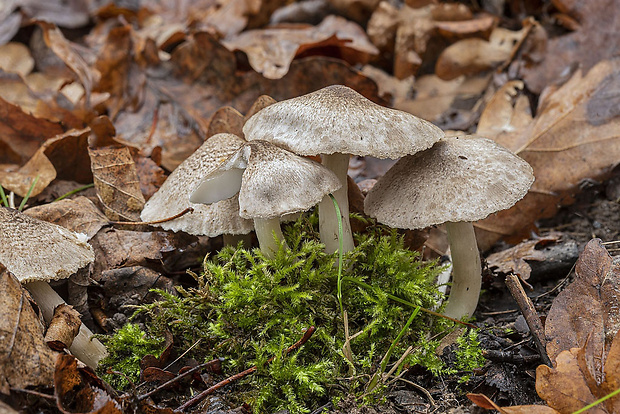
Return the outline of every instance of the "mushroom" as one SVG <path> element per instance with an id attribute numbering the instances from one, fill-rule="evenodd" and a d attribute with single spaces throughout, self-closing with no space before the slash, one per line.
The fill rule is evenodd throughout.
<path id="1" fill-rule="evenodd" d="M 426 121 L 404 112 L 383 107 L 372 102 L 353 90 L 343 85 L 333 85 L 312 93 L 273 104 L 260 111 L 246 122 L 243 131 L 247 140 L 265 140 L 300 155 L 321 155 L 323 165 L 335 173 L 342 185 L 341 189 L 335 192 L 334 196 L 340 208 L 343 226 L 343 251 L 350 251 L 354 246 L 349 219 L 349 209 L 347 195 L 347 173 L 350 155 L 369 156 L 394 159 L 426 149 L 444 135 L 441 129 Z M 319 225 L 321 238 L 329 254 L 338 250 L 338 220 L 333 203 L 329 198 L 324 198 L 319 205 Z"/>
<path id="2" fill-rule="evenodd" d="M 94 253 L 91 246 L 77 234 L 63 227 L 30 217 L 15 210 L 0 207 L 0 262 L 26 287 L 41 310 L 47 324 L 51 321 L 55 307 L 66 303 L 47 282 L 67 278 L 94 261 Z M 107 355 L 106 348 L 96 339 L 92 338 L 93 333 L 83 324 L 69 349 L 76 357 L 94 369 L 100 360 Z"/>
<path id="3" fill-rule="evenodd" d="M 534 181 L 533 171 L 528 163 L 492 140 L 473 136 L 443 138 L 430 149 L 401 159 L 375 184 L 366 197 L 364 207 L 365 213 L 390 226 L 411 229 L 418 229 L 445 223 L 453 264 L 453 281 L 445 314 L 455 318 L 472 315 L 476 308 L 481 287 L 481 264 L 472 222 L 482 219 L 495 212 L 509 208 L 524 196 Z"/>
<path id="4" fill-rule="evenodd" d="M 297 155 L 264 141 L 251 141 L 238 151 L 216 170 L 207 175 L 191 194 L 190 199 L 191 203 L 214 203 L 238 195 L 241 217 L 253 219 L 255 229 L 261 250 L 266 257 L 273 257 L 278 248 L 278 243 L 286 244 L 280 227 L 280 218 L 285 215 L 308 210 L 315 205 L 327 194 L 332 193 L 341 187 L 339 180 L 332 172 L 315 162 Z"/>
<path id="5" fill-rule="evenodd" d="M 166 230 L 183 231 L 195 235 L 204 235 L 212 237 L 224 234 L 224 244 L 236 244 L 236 239 L 232 236 L 250 233 L 252 229 L 252 221 L 239 217 L 239 203 L 236 196 L 211 205 L 197 204 L 190 202 L 190 194 L 202 179 L 246 144 L 245 140 L 233 134 L 221 133 L 211 137 L 189 157 L 173 171 L 158 191 L 148 200 L 141 214 L 141 219 L 145 221 L 154 221 L 175 215 L 188 207 L 192 207 L 194 212 L 156 225 Z"/>

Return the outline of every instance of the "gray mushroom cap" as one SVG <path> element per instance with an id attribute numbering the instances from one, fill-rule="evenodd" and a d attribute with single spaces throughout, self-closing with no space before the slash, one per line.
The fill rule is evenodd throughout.
<path id="1" fill-rule="evenodd" d="M 430 149 L 401 159 L 379 180 L 367 195 L 364 205 L 365 213 L 392 227 L 418 229 L 447 222 L 471 222 L 483 219 L 492 213 L 509 208 L 525 195 L 534 181 L 533 170 L 528 163 L 500 145 L 489 139 L 473 136 L 445 137 Z"/>
<path id="2" fill-rule="evenodd" d="M 83 237 L 63 227 L 44 221 L 30 217 L 15 210 L 0 207 L 0 262 L 22 283 L 41 281 L 57 280 L 69 277 L 94 261 L 94 253 L 92 248 L 85 240 L 87 236 Z"/>
<path id="3" fill-rule="evenodd" d="M 251 117 L 244 126 L 243 131 L 247 140 L 265 140 L 301 155 L 311 155 L 341 153 L 382 158 L 397 158 L 429 148 L 444 135 L 442 130 L 431 123 L 404 112 L 380 106 L 367 99 L 355 91 L 343 85 L 333 85 L 308 94 L 273 104 Z"/>
<path id="4" fill-rule="evenodd" d="M 317 162 L 304 158 L 264 141 L 253 141 L 248 143 L 217 170 L 205 177 L 193 193 L 194 201 L 201 199 L 205 202 L 212 202 L 209 197 L 217 192 L 211 190 L 211 186 L 217 181 L 218 188 L 231 188 L 230 193 L 236 193 L 234 188 L 238 189 L 238 196 L 241 216 L 247 218 L 270 219 L 289 214 L 308 210 L 315 205 L 326 195 L 340 188 L 341 184 L 334 174 Z M 231 172 L 243 170 L 240 182 L 234 185 L 240 174 Z M 221 184 L 221 180 L 226 180 L 226 185 Z"/>
<path id="5" fill-rule="evenodd" d="M 219 166 L 246 144 L 245 140 L 233 134 L 221 133 L 211 137 L 189 157 L 174 170 L 161 187 L 147 202 L 141 214 L 141 220 L 146 221 L 154 221 L 170 217 L 189 207 L 194 208 L 193 212 L 170 221 L 157 224 L 162 229 L 176 231 L 184 231 L 190 234 L 214 237 L 221 234 L 248 234 L 253 228 L 253 222 L 239 216 L 239 203 L 236 196 L 210 205 L 190 203 L 190 194 L 203 178 Z"/>

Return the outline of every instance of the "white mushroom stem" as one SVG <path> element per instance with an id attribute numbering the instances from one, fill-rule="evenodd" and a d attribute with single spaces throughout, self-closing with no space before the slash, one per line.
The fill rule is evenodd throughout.
<path id="1" fill-rule="evenodd" d="M 481 288 L 481 262 L 473 225 L 471 222 L 448 222 L 446 225 L 447 235 L 451 253 L 453 268 L 453 280 L 447 305 L 444 313 L 448 316 L 459 319 L 467 315 L 471 317 L 476 309 Z"/>
<path id="2" fill-rule="evenodd" d="M 343 236 L 343 253 L 353 250 L 355 246 L 353 240 L 349 216 L 348 192 L 347 183 L 347 175 L 349 163 L 349 155 L 336 153 L 322 156 L 322 164 L 334 173 L 340 181 L 342 185 L 340 189 L 334 192 L 333 195 L 337 202 L 341 213 Z M 339 250 L 338 220 L 335 208 L 333 202 L 329 196 L 325 196 L 319 204 L 319 229 L 321 241 L 325 246 L 326 252 L 331 254 Z"/>
<path id="3" fill-rule="evenodd" d="M 78 334 L 75 338 L 69 350 L 81 361 L 95 370 L 100 360 L 107 356 L 107 351 L 104 345 L 98 340 L 93 337 L 94 333 L 82 323 Z M 53 314 L 55 308 L 65 302 L 51 286 L 47 282 L 41 281 L 35 281 L 24 284 L 43 313 L 44 320 L 48 323 L 51 321 Z"/>
<path id="4" fill-rule="evenodd" d="M 193 192 L 190 197 L 190 202 L 195 203 L 199 203 L 210 204 L 236 195 L 240 190 L 242 182 L 242 178 L 245 168 L 232 168 L 230 169 L 216 172 L 202 182 Z M 254 218 L 254 225 L 260 248 L 264 255 L 269 258 L 273 258 L 278 249 L 277 244 L 273 237 L 274 232 L 278 239 L 283 241 L 284 246 L 287 247 L 281 230 L 279 218 L 267 219 Z"/>
<path id="5" fill-rule="evenodd" d="M 265 219 L 254 218 L 254 225 L 260 248 L 262 253 L 268 258 L 274 258 L 279 248 L 278 241 L 282 244 L 284 248 L 288 249 L 287 245 L 282 232 L 279 218 Z"/>

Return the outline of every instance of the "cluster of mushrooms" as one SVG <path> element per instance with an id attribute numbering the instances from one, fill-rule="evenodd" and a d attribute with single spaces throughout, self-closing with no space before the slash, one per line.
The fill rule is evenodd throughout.
<path id="1" fill-rule="evenodd" d="M 377 105 L 348 87 L 333 85 L 309 94 L 269 105 L 249 118 L 243 128 L 244 139 L 232 134 L 218 134 L 211 137 L 173 172 L 161 188 L 147 203 L 140 217 L 146 221 L 154 221 L 175 215 L 187 207 L 193 207 L 194 213 L 158 225 L 166 229 L 213 237 L 224 233 L 226 241 L 255 230 L 262 253 L 271 258 L 280 245 L 286 248 L 280 225 L 280 221 L 318 205 L 320 238 L 329 254 L 339 249 L 337 213 L 329 194 L 333 195 L 339 207 L 343 231 L 343 249 L 346 253 L 354 248 L 349 217 L 347 190 L 347 173 L 350 155 L 400 159 L 370 190 L 363 205 L 366 214 L 389 226 L 406 229 L 420 229 L 445 223 L 450 247 L 453 266 L 453 281 L 445 313 L 455 319 L 472 315 L 477 305 L 481 286 L 481 263 L 472 223 L 498 211 L 509 208 L 525 195 L 534 181 L 532 168 L 525 161 L 491 140 L 473 136 L 447 137 L 441 129 L 408 113 Z M 321 156 L 322 165 L 305 157 Z"/>
<path id="2" fill-rule="evenodd" d="M 472 136 L 448 137 L 437 127 L 408 113 L 379 106 L 346 86 L 334 85 L 306 95 L 269 105 L 249 118 L 243 128 L 244 138 L 226 132 L 212 136 L 174 171 L 145 205 L 141 217 L 146 222 L 170 217 L 191 206 L 194 212 L 159 224 L 164 229 L 212 237 L 223 235 L 227 243 L 236 243 L 236 237 L 255 231 L 263 254 L 271 258 L 279 248 L 287 248 L 279 223 L 318 204 L 320 238 L 329 254 L 339 250 L 338 216 L 329 194 L 337 201 L 341 216 L 344 253 L 354 248 L 349 218 L 347 191 L 347 172 L 350 155 L 400 159 L 370 190 L 364 202 L 365 213 L 390 227 L 418 229 L 445 223 L 450 246 L 453 266 L 453 281 L 445 314 L 455 318 L 472 315 L 477 305 L 481 284 L 481 264 L 472 223 L 500 210 L 509 208 L 526 194 L 534 179 L 531 167 L 523 160 L 491 140 Z M 41 309 L 46 322 L 50 321 L 54 308 L 65 302 L 46 282 L 69 277 L 94 262 L 94 252 L 84 237 L 59 226 L 29 217 L 14 210 L 0 207 L 0 263 L 26 286 Z M 83 324 L 69 348 L 83 362 L 93 367 L 106 355 L 105 347 L 92 336 L 92 332 Z M 40 240 L 37 256 L 22 241 L 21 234 L 29 234 L 33 240 Z M 321 155 L 322 165 L 305 157 Z"/>

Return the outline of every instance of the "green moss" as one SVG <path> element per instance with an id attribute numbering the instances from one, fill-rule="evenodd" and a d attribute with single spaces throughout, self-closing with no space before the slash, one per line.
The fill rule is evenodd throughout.
<path id="1" fill-rule="evenodd" d="M 126 324 L 112 336 L 99 336 L 104 342 L 108 350 L 109 354 L 99 365 L 99 370 L 102 378 L 116 388 L 121 389 L 127 386 L 130 381 L 134 383 L 137 382 L 140 376 L 140 360 L 145 356 L 150 354 L 156 356 L 160 355 L 163 350 L 164 341 L 160 338 L 151 336 L 140 329 L 140 327 L 134 324 Z M 104 367 L 110 367 L 114 370 L 123 374 L 107 373 Z"/>
<path id="2" fill-rule="evenodd" d="M 344 324 L 337 297 L 337 255 L 326 255 L 318 239 L 315 215 L 284 227 L 290 251 L 281 249 L 272 260 L 265 258 L 258 249 L 251 250 L 227 248 L 204 260 L 204 273 L 195 276 L 197 287 L 188 289 L 178 288 L 179 296 L 174 296 L 158 290 L 163 300 L 142 307 L 141 311 L 150 314 L 149 335 L 162 337 L 165 330 L 172 331 L 177 351 L 183 352 L 200 339 L 202 344 L 187 355 L 201 361 L 223 356 L 225 374 L 230 375 L 256 365 L 258 372 L 238 382 L 236 395 L 252 405 L 256 413 L 271 412 L 286 408 L 293 413 L 307 412 L 344 391 L 361 394 L 371 374 L 375 372 L 392 342 L 403 328 L 414 309 L 391 300 L 388 295 L 397 296 L 419 306 L 433 308 L 439 296 L 433 280 L 442 269 L 433 262 L 421 262 L 418 254 L 403 247 L 402 236 L 384 226 L 371 225 L 364 234 L 356 237 L 357 248 L 345 255 L 342 294 L 343 307 L 348 316 L 350 336 L 362 332 L 351 340 L 352 360 L 344 357 Z M 393 350 L 390 365 L 395 362 L 409 345 L 416 344 L 421 348 L 405 359 L 404 364 L 421 363 L 437 374 L 445 368 L 431 350 L 426 335 L 441 330 L 445 322 L 418 315 Z M 308 326 L 318 327 L 316 333 L 302 348 L 286 356 L 281 351 L 299 340 Z M 265 367 L 264 361 L 273 356 L 277 358 Z M 114 355 L 114 361 L 122 361 L 122 355 Z M 120 366 L 111 364 L 118 371 Z"/>

